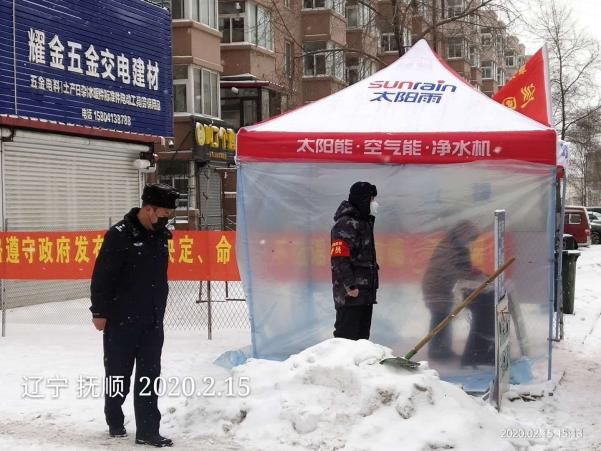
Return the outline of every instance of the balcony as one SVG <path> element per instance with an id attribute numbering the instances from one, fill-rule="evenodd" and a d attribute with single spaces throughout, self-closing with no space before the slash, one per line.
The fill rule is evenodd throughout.
<path id="1" fill-rule="evenodd" d="M 334 93 L 346 87 L 346 83 L 343 81 L 328 75 L 319 75 L 321 76 L 307 77 L 303 77 L 303 83 L 304 103 L 315 101 Z"/>
<path id="2" fill-rule="evenodd" d="M 177 20 L 172 23 L 173 49 L 173 64 L 195 64 L 218 72 L 222 71 L 220 49 L 221 33 L 218 31 L 197 22 L 190 20 Z"/>
<path id="3" fill-rule="evenodd" d="M 330 9 L 302 9 L 302 26 L 303 40 L 308 41 L 332 41 L 342 46 L 346 46 L 346 19 Z"/>
<path id="4" fill-rule="evenodd" d="M 369 55 L 376 56 L 378 53 L 378 36 L 375 34 L 367 34 L 363 28 L 348 28 L 346 34 L 347 48 L 360 50 Z"/>
<path id="5" fill-rule="evenodd" d="M 492 79 L 483 79 L 482 82 L 482 92 L 491 97 L 498 92 L 499 86 L 496 80 Z"/>
<path id="6" fill-rule="evenodd" d="M 240 43 L 222 44 L 221 49 L 221 55 L 223 66 L 223 76 L 237 75 L 242 74 L 260 74 L 263 79 L 270 80 L 277 78 L 276 71 L 276 58 L 274 52 L 249 43 L 241 42 Z"/>
<path id="7" fill-rule="evenodd" d="M 455 58 L 451 59 L 446 59 L 446 60 L 450 67 L 454 69 L 457 73 L 463 77 L 468 80 L 472 79 L 471 72 L 472 67 L 470 63 L 467 59 L 463 58 Z"/>
<path id="8" fill-rule="evenodd" d="M 482 81 L 481 72 L 479 68 L 477 67 L 471 67 L 471 73 L 470 80 L 475 83 L 479 86 L 482 87 Z"/>

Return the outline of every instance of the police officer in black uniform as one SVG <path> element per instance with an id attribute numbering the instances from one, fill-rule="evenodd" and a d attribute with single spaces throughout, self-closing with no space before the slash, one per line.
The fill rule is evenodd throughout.
<path id="1" fill-rule="evenodd" d="M 155 184 L 144 187 L 141 208 L 133 208 L 122 221 L 111 227 L 106 234 L 94 268 L 91 284 L 91 311 L 96 329 L 103 331 L 104 361 L 107 384 L 105 395 L 105 415 L 111 437 L 126 437 L 122 405 L 129 390 L 132 371 L 135 362 L 136 370 L 134 385 L 134 405 L 136 424 L 136 443 L 164 447 L 174 445 L 171 440 L 160 435 L 159 430 L 161 415 L 158 409 L 155 381 L 159 378 L 161 369 L 161 355 L 164 337 L 163 322 L 168 292 L 167 272 L 169 255 L 168 244 L 171 234 L 166 225 L 175 208 L 179 194 L 172 187 L 162 184 Z"/>

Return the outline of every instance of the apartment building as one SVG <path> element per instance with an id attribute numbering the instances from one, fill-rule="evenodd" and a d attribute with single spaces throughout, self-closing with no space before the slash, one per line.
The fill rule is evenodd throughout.
<path id="1" fill-rule="evenodd" d="M 394 32 L 392 0 L 173 0 L 170 5 L 173 19 L 173 91 L 175 139 L 171 150 L 160 155 L 158 179 L 173 185 L 186 195 L 180 210 L 183 227 L 210 229 L 234 229 L 236 221 L 235 204 L 236 176 L 233 161 L 235 150 L 234 133 L 241 127 L 254 124 L 306 103 L 325 97 L 376 72 L 399 57 L 399 45 Z M 477 89 L 491 96 L 511 77 L 524 62 L 524 47 L 516 37 L 508 34 L 505 25 L 489 8 L 432 29 L 433 22 L 462 15 L 470 4 L 469 0 L 446 0 L 440 3 L 428 1 L 400 2 L 397 22 L 401 24 L 400 44 L 405 52 L 421 35 L 460 74 Z"/>

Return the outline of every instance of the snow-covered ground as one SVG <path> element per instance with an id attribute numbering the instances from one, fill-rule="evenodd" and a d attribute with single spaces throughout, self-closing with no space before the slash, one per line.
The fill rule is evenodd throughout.
<path id="1" fill-rule="evenodd" d="M 435 370 L 427 368 L 411 373 L 378 365 L 378 360 L 390 352 L 378 344 L 331 339 L 281 362 L 253 360 L 230 371 L 212 363 L 222 352 L 249 345 L 248 331 L 216 330 L 213 341 L 206 340 L 206 332 L 167 331 L 163 356 L 163 373 L 167 394 L 161 397 L 162 433 L 175 441 L 176 449 L 193 450 L 419 450 L 442 449 L 467 450 L 601 450 L 601 429 L 596 425 L 601 412 L 601 394 L 598 387 L 601 371 L 601 288 L 598 281 L 601 274 L 601 246 L 583 250 L 578 265 L 575 315 L 565 315 L 565 340 L 554 344 L 554 380 L 534 387 L 514 387 L 500 414 L 480 399 L 470 397 L 455 386 L 440 380 Z M 103 373 L 101 335 L 90 326 L 64 320 L 60 326 L 33 320 L 36 306 L 11 311 L 7 338 L 0 338 L 0 450 L 45 450 L 140 449 L 132 443 L 135 429 L 131 396 L 126 402 L 126 425 L 131 435 L 125 439 L 108 439 L 98 387 Z M 64 303 L 64 307 L 79 308 L 80 304 Z"/>

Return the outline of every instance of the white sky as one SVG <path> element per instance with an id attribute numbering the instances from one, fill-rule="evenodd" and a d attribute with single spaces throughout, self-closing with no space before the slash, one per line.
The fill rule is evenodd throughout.
<path id="1" fill-rule="evenodd" d="M 577 24 L 587 31 L 591 36 L 601 42 L 601 0 L 564 0 L 562 1 L 573 10 L 573 17 Z M 538 50 L 542 45 L 542 41 L 527 39 L 525 36 L 518 32 L 520 39 L 526 46 L 526 53 L 531 54 Z M 528 16 L 527 11 L 524 16 Z"/>

